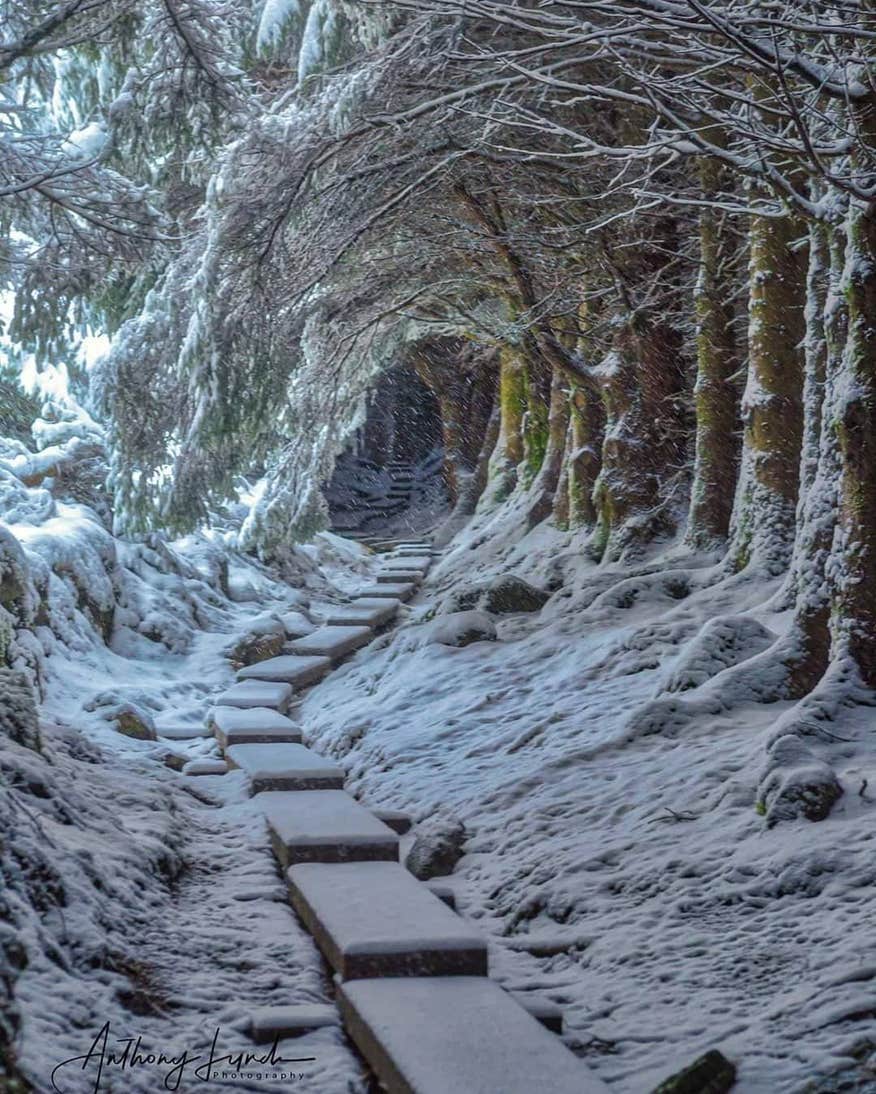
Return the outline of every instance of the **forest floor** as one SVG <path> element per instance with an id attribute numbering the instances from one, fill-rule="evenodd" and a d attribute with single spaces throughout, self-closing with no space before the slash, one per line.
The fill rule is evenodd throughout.
<path id="1" fill-rule="evenodd" d="M 645 1094 L 708 1048 L 717 1047 L 738 1065 L 741 1094 L 876 1089 L 872 1070 L 876 967 L 871 960 L 874 802 L 856 792 L 862 777 L 876 787 L 876 756 L 851 749 L 840 773 L 846 792 L 828 820 L 766 827 L 754 800 L 765 734 L 786 705 L 714 700 L 692 685 L 757 652 L 788 620 L 763 608 L 772 590 L 764 581 L 727 580 L 709 560 L 666 554 L 636 568 L 594 568 L 565 534 L 540 528 L 520 542 L 510 531 L 484 542 L 477 522 L 438 561 L 400 623 L 307 693 L 298 711 L 306 741 L 344 762 L 349 788 L 369 804 L 408 810 L 416 821 L 459 818 L 469 837 L 453 880 L 460 908 L 490 939 L 492 973 L 504 986 L 562 1004 L 568 1042 L 618 1094 Z M 53 1067 L 86 1054 L 106 1021 L 111 1040 L 140 1036 L 151 1051 L 205 1053 L 218 1027 L 220 1052 L 247 1050 L 244 1023 L 252 1006 L 327 1001 L 330 983 L 314 945 L 295 920 L 240 772 L 190 779 L 161 762 L 168 750 L 190 758 L 214 754 L 213 739 L 132 741 L 110 728 L 93 699 L 105 690 L 152 710 L 160 730 L 202 721 L 207 697 L 232 677 L 223 649 L 257 617 L 317 608 L 330 587 L 352 590 L 372 566 L 359 549 L 325 536 L 311 552 L 319 571 L 296 590 L 241 566 L 234 595 L 181 653 L 147 657 L 142 642 L 52 658 L 44 717 L 50 794 L 29 801 L 19 843 L 49 846 L 66 899 L 47 903 L 30 925 L 32 960 L 15 987 L 23 1019 L 18 1058 L 40 1093 L 50 1090 Z M 437 641 L 432 618 L 452 609 L 461 589 L 507 571 L 556 590 L 542 611 L 494 616 L 499 638 L 456 648 Z M 366 1094 L 369 1080 L 339 1029 L 323 1029 L 293 1043 L 297 1053 L 317 1058 L 294 1089 L 331 1094 Z M 101 1090 L 141 1093 L 157 1089 L 153 1067 L 108 1071 Z M 64 1094 L 94 1090 L 94 1068 L 71 1062 L 55 1081 Z M 726 616 L 750 620 L 725 647 L 703 643 L 702 634 Z M 850 738 L 873 718 L 856 707 L 834 728 Z M 228 1089 L 229 1084 L 195 1083 L 193 1062 L 179 1089 Z M 653 703 L 682 678 L 689 688 L 664 708 Z M 232 1089 L 260 1091 L 265 1083 L 243 1078 Z"/>

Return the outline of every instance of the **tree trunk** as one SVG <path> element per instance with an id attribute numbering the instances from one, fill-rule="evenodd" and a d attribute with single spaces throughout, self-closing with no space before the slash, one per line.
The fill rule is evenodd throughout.
<path id="1" fill-rule="evenodd" d="M 547 441 L 538 473 L 531 486 L 531 499 L 527 515 L 527 523 L 530 530 L 551 514 L 562 470 L 569 416 L 569 401 L 564 376 L 555 368 L 552 375 L 547 430 Z"/>
<path id="2" fill-rule="evenodd" d="M 750 228 L 749 370 L 742 408 L 744 427 L 743 456 L 737 498 L 732 556 L 739 570 L 755 560 L 771 573 L 780 573 L 787 568 L 793 547 L 802 435 L 802 366 L 799 346 L 804 336 L 803 307 L 803 269 L 801 256 L 790 249 L 800 230 L 798 222 L 790 217 L 752 216 Z"/>
<path id="3" fill-rule="evenodd" d="M 622 324 L 614 349 L 596 370 L 606 410 L 606 424 L 601 467 L 594 494 L 597 522 L 590 548 L 595 557 L 613 562 L 672 526 L 663 491 L 670 472 L 682 462 L 682 431 L 678 416 L 678 396 L 684 382 L 680 359 L 681 339 L 677 331 L 663 323 L 639 315 Z"/>
<path id="4" fill-rule="evenodd" d="M 500 419 L 499 436 L 490 464 L 489 477 L 496 480 L 497 500 L 510 494 L 516 484 L 518 469 L 524 458 L 523 429 L 523 419 L 526 402 L 526 387 L 525 370 L 521 353 L 518 348 L 510 345 L 502 348 L 500 352 L 499 396 Z"/>
<path id="5" fill-rule="evenodd" d="M 700 253 L 699 272 L 694 301 L 696 319 L 697 377 L 694 391 L 696 422 L 696 447 L 687 536 L 687 542 L 697 548 L 711 548 L 726 541 L 731 518 L 738 462 L 737 429 L 738 397 L 732 378 L 740 364 L 733 326 L 734 310 L 728 285 L 729 267 L 734 241 L 725 224 L 725 215 L 707 205 L 701 214 L 699 229 Z M 724 188 L 723 170 L 715 160 L 702 160 L 701 177 L 704 198 L 708 199 Z"/>
<path id="6" fill-rule="evenodd" d="M 867 686 L 876 688 L 876 203 L 852 199 L 849 212 L 844 282 L 849 325 L 834 423 L 839 443 L 841 462 L 838 517 L 839 535 L 833 594 L 833 638 L 836 653 L 851 656 Z M 855 111 L 857 126 L 871 148 L 876 135 L 876 100 L 872 99 L 865 108 Z M 872 188 L 874 181 L 870 165 L 861 165 L 860 182 Z"/>
<path id="7" fill-rule="evenodd" d="M 605 416 L 603 402 L 577 387 L 572 393 L 570 399 L 570 450 L 568 460 L 568 518 L 570 527 L 592 526 L 596 519 L 596 511 L 593 500 L 593 491 L 600 472 Z"/>

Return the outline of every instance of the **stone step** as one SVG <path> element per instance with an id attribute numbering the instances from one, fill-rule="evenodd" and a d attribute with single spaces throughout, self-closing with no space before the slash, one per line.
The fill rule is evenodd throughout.
<path id="1" fill-rule="evenodd" d="M 383 569 L 388 570 L 397 570 L 428 571 L 431 561 L 431 559 L 420 556 L 413 557 L 389 558 L 384 561 Z"/>
<path id="2" fill-rule="evenodd" d="M 309 635 L 289 643 L 287 648 L 294 653 L 301 655 L 315 655 L 335 661 L 339 661 L 368 643 L 374 636 L 372 627 L 360 625 L 353 626 L 334 625 L 321 627 Z"/>
<path id="3" fill-rule="evenodd" d="M 399 583 L 418 584 L 424 576 L 423 571 L 417 570 L 404 570 L 383 569 L 376 571 L 375 578 L 378 584 L 392 584 Z"/>
<path id="4" fill-rule="evenodd" d="M 390 809 L 377 808 L 379 809 L 372 809 L 373 814 L 400 835 L 406 834 L 412 828 L 412 821 L 409 815 L 401 811 Z"/>
<path id="5" fill-rule="evenodd" d="M 289 718 L 270 708 L 254 708 L 242 709 L 226 706 L 221 706 L 214 709 L 211 716 L 212 728 L 222 750 L 236 744 L 273 743 L 301 743 L 301 731 Z"/>
<path id="6" fill-rule="evenodd" d="M 230 747 L 225 754 L 229 765 L 243 770 L 249 779 L 252 795 L 268 791 L 309 791 L 339 789 L 343 786 L 345 775 L 341 768 L 301 744 L 242 744 Z"/>
<path id="7" fill-rule="evenodd" d="M 386 581 L 374 586 L 363 587 L 360 591 L 361 598 L 391 598 L 406 601 L 412 596 L 416 588 L 415 584 L 408 582 L 392 582 Z"/>
<path id="8" fill-rule="evenodd" d="M 296 654 L 288 654 L 271 658 L 239 670 L 237 674 L 237 680 L 261 680 L 287 683 L 296 689 L 303 689 L 317 682 L 326 676 L 332 670 L 332 659 L 326 656 L 300 656 Z M 290 647 L 307 640 L 310 636 L 305 636 L 288 644 Z"/>
<path id="9" fill-rule="evenodd" d="M 347 794 L 341 791 L 310 791 L 306 793 L 267 793 L 261 795 L 258 802 L 266 818 L 273 850 L 280 862 L 286 867 L 299 863 L 344 863 L 354 861 L 386 860 L 398 862 L 399 838 L 393 831 Z"/>
<path id="10" fill-rule="evenodd" d="M 292 688 L 289 684 L 258 680 L 245 680 L 234 685 L 215 698 L 214 702 L 216 706 L 230 706 L 245 709 L 257 707 L 267 707 L 283 712 L 287 709 L 292 696 Z"/>
<path id="11" fill-rule="evenodd" d="M 292 866 L 287 872 L 292 904 L 328 960 L 343 979 L 410 976 L 485 976 L 487 972 L 487 949 L 485 940 L 397 862 L 376 861 L 329 865 L 311 864 Z"/>
<path id="12" fill-rule="evenodd" d="M 423 884 L 437 897 L 450 908 L 455 911 L 456 909 L 456 897 L 453 888 L 449 885 L 441 878 L 425 880 Z"/>
<path id="13" fill-rule="evenodd" d="M 400 606 L 400 602 L 387 599 L 378 600 L 373 598 L 359 598 L 348 604 L 328 609 L 324 621 L 328 626 L 365 626 L 376 628 L 385 625 L 395 617 Z"/>
<path id="14" fill-rule="evenodd" d="M 338 985 L 338 1000 L 349 1034 L 390 1094 L 534 1094 L 608 1094 L 608 1087 L 553 1034 L 549 1032 L 496 983 L 484 977 L 411 977 L 353 980 Z"/>
<path id="15" fill-rule="evenodd" d="M 253 1041 L 260 1044 L 272 1043 L 286 1038 L 299 1036 L 316 1029 L 340 1025 L 340 1016 L 335 1007 L 318 1004 L 301 1004 L 296 1005 L 265 1007 L 254 1009 L 249 1020 L 249 1034 Z"/>
<path id="16" fill-rule="evenodd" d="M 182 768 L 182 774 L 189 776 L 223 775 L 227 773 L 228 766 L 225 761 L 217 759 L 194 759 L 185 763 Z"/>
<path id="17" fill-rule="evenodd" d="M 208 725 L 188 725 L 168 726 L 156 725 L 156 733 L 158 737 L 176 741 L 206 738 L 212 736 L 212 728 Z"/>
<path id="18" fill-rule="evenodd" d="M 534 997 L 528 994 L 512 991 L 510 993 L 517 1003 L 536 1019 L 544 1027 L 554 1033 L 562 1035 L 564 1022 L 562 1009 L 550 1000 Z"/>

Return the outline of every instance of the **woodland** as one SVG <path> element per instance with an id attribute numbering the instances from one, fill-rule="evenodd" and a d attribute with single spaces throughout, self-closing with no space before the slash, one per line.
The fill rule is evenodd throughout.
<path id="1" fill-rule="evenodd" d="M 824 895 L 819 876 L 844 875 L 861 919 L 822 904 L 818 938 L 865 945 L 866 906 L 875 878 L 866 862 L 876 670 L 876 0 L 0 0 L 0 663 L 10 698 L 0 728 L 17 749 L 36 750 L 34 699 L 53 725 L 84 678 L 52 668 L 86 650 L 141 657 L 118 637 L 127 627 L 176 656 L 229 597 L 229 568 L 247 568 L 248 581 L 312 588 L 310 544 L 362 539 L 338 518 L 337 502 L 392 459 L 374 418 L 389 376 L 430 443 L 440 499 L 410 527 L 446 552 L 438 576 L 439 614 L 461 609 L 464 582 L 515 570 L 553 597 L 543 609 L 569 717 L 584 718 L 576 697 L 610 677 L 619 690 L 587 702 L 590 722 L 623 708 L 609 741 L 514 736 L 508 755 L 543 750 L 526 779 L 570 763 L 585 793 L 605 750 L 661 741 L 654 777 L 668 836 L 691 839 L 685 786 L 704 786 L 702 772 L 672 748 L 680 740 L 739 733 L 739 756 L 707 785 L 716 832 L 737 808 L 772 880 L 752 901 Z M 739 1091 L 872 1090 L 872 1007 L 861 1000 L 821 1022 L 817 1055 L 740 1071 Z M 5 972 L 9 1015 L 0 1022 L 0 1075 L 31 1089 L 34 1051 L 14 1048 L 32 1001 L 14 1002 L 22 935 L 43 890 L 0 833 L 0 875 L 12 893 Z M 335 714 L 313 703 L 308 716 L 335 753 L 384 762 L 392 745 L 359 740 L 379 710 L 340 714 L 347 696 L 341 676 L 321 686 Z M 588 1043 L 598 1071 L 619 1092 L 645 1090 L 704 1047 L 692 1035 L 664 1058 L 603 1051 L 605 1030 Z M 548 898 L 522 913 L 542 855 L 565 877 L 567 851 L 512 843 L 506 855 L 531 862 L 491 908 L 510 919 L 566 921 Z M 505 693 L 546 683 L 539 661 L 513 655 L 491 725 L 500 733 Z M 399 672 L 391 648 L 384 668 L 430 726 L 438 700 Z M 686 843 L 656 871 L 668 893 L 698 852 Z M 500 827 L 513 802 L 494 790 L 476 805 Z M 819 850 L 784 888 L 783 870 L 817 839 Z M 27 844 L 34 834 L 0 795 L 0 813 Z M 611 842 L 609 779 L 593 809 Z M 406 782 L 389 763 L 397 800 L 430 783 Z M 162 600 L 134 603 L 132 573 Z M 530 641 L 512 620 L 498 645 Z M 859 1085 L 806 1085 L 847 1071 Z M 17 751 L 0 774 L 22 779 Z M 522 705 L 543 714 L 538 689 Z M 575 816 L 573 791 L 556 815 Z"/>

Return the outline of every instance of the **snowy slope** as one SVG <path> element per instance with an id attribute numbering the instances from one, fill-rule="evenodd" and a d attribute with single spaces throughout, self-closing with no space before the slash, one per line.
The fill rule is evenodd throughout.
<path id="1" fill-rule="evenodd" d="M 590 567 L 582 558 L 581 545 L 542 527 L 520 542 L 512 522 L 485 543 L 476 527 L 461 536 L 433 572 L 419 601 L 421 615 L 315 688 L 304 704 L 305 733 L 351 768 L 353 788 L 369 803 L 410 810 L 418 819 L 448 813 L 463 819 L 470 837 L 455 882 L 462 910 L 491 935 L 491 966 L 506 986 L 549 996 L 564 1006 L 569 1041 L 619 1093 L 643 1094 L 707 1049 L 717 1047 L 739 1064 L 740 1094 L 781 1094 L 806 1090 L 873 1051 L 874 967 L 870 954 L 873 884 L 873 802 L 857 794 L 862 778 L 876 776 L 876 754 L 867 740 L 871 712 L 861 707 L 839 711 L 832 733 L 861 743 L 847 748 L 840 776 L 846 792 L 828 820 L 767 827 L 755 804 L 765 735 L 787 704 L 752 702 L 749 687 L 733 683 L 734 666 L 759 653 L 787 619 L 764 608 L 775 588 L 768 581 L 728 576 L 708 559 L 669 553 L 632 570 Z M 507 570 L 558 588 L 541 613 L 496 616 L 499 640 L 456 648 L 424 641 L 427 616 L 465 583 Z"/>

